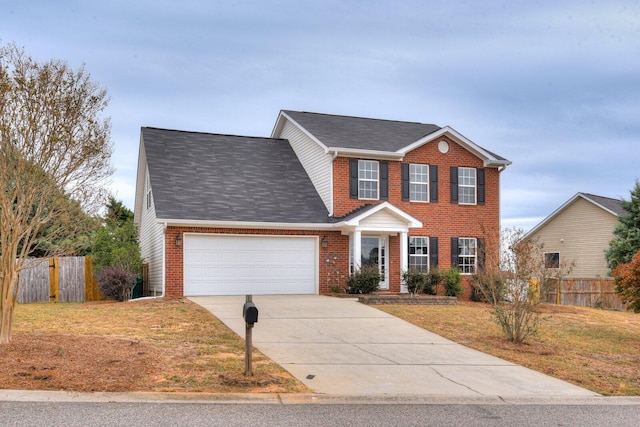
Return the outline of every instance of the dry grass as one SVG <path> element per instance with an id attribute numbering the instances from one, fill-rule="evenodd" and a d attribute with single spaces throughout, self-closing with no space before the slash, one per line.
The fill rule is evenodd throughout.
<path id="1" fill-rule="evenodd" d="M 8 346 L 0 346 L 0 362 L 3 368 L 0 374 L 0 387 L 24 389 L 60 389 L 78 391 L 113 391 L 222 392 L 307 392 L 306 388 L 276 364 L 254 349 L 253 358 L 254 381 L 247 384 L 244 377 L 244 341 L 207 311 L 185 299 L 160 299 L 124 303 L 102 302 L 78 304 L 27 304 L 16 307 L 12 343 Z"/>
<path id="2" fill-rule="evenodd" d="M 512 344 L 504 339 L 498 326 L 492 321 L 488 304 L 461 302 L 456 306 L 402 306 L 396 305 L 376 306 L 384 311 L 464 345 L 522 365 L 605 395 L 620 396 L 640 396 L 640 314 L 600 310 L 590 308 L 543 305 L 541 309 L 543 318 L 538 336 L 521 345 Z"/>

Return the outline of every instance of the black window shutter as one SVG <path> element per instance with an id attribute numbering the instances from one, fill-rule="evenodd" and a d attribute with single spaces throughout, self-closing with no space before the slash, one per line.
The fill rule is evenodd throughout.
<path id="1" fill-rule="evenodd" d="M 479 272 L 485 272 L 485 263 L 486 259 L 485 250 L 484 239 L 482 238 L 477 238 L 477 264 Z"/>
<path id="2" fill-rule="evenodd" d="M 457 268 L 458 266 L 458 253 L 459 255 L 458 238 L 456 237 L 452 237 L 451 240 L 451 267 L 453 268 Z"/>
<path id="3" fill-rule="evenodd" d="M 351 199 L 358 199 L 358 159 L 350 159 L 350 176 L 349 195 Z"/>
<path id="4" fill-rule="evenodd" d="M 478 170 L 477 168 L 477 190 L 478 204 L 483 205 L 485 204 L 485 169 L 483 169 L 479 168 Z"/>
<path id="5" fill-rule="evenodd" d="M 438 202 L 438 165 L 431 165 L 429 170 L 430 192 L 430 202 Z"/>
<path id="6" fill-rule="evenodd" d="M 450 187 L 451 203 L 456 204 L 458 203 L 458 168 L 456 167 L 451 167 L 450 170 Z"/>
<path id="7" fill-rule="evenodd" d="M 379 162 L 380 184 L 380 199 L 387 200 L 388 198 L 388 162 L 384 161 Z"/>
<path id="8" fill-rule="evenodd" d="M 438 268 L 438 237 L 430 237 L 429 240 L 429 258 L 430 268 Z"/>
<path id="9" fill-rule="evenodd" d="M 401 163 L 401 177 L 402 199 L 404 201 L 410 201 L 410 181 L 409 170 L 410 168 L 408 163 Z"/>

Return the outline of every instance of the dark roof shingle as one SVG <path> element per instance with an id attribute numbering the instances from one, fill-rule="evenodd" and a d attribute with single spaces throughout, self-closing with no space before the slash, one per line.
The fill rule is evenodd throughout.
<path id="1" fill-rule="evenodd" d="M 622 206 L 622 200 L 601 196 L 591 194 L 587 193 L 580 193 L 585 197 L 613 212 L 619 216 L 625 216 L 629 214 Z"/>
<path id="2" fill-rule="evenodd" d="M 284 110 L 282 111 L 294 120 L 328 147 L 384 151 L 396 151 L 409 145 L 432 133 L 441 129 L 438 125 L 366 118 Z"/>
<path id="3" fill-rule="evenodd" d="M 294 223 L 328 223 L 328 211 L 296 156 L 287 140 L 180 131 L 143 127 L 142 134 L 151 183 L 157 218 L 182 220 L 271 222 Z"/>

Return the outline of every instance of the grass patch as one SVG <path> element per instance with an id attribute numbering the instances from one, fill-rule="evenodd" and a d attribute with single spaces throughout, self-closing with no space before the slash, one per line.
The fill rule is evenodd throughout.
<path id="1" fill-rule="evenodd" d="M 429 306 L 419 305 L 411 306 L 389 305 L 375 306 L 381 310 L 461 344 L 569 382 L 601 394 L 611 396 L 640 396 L 640 315 L 627 312 L 607 311 L 589 308 L 546 305 L 541 306 L 542 320 L 537 337 L 524 344 L 513 344 L 504 339 L 499 328 L 492 320 L 489 305 L 462 301 L 457 306 Z"/>
<path id="2" fill-rule="evenodd" d="M 4 365 L 0 376 L 0 387 L 24 389 L 61 389 L 77 391 L 246 392 L 309 392 L 306 388 L 280 367 L 255 349 L 253 355 L 254 378 L 270 378 L 268 387 L 252 387 L 228 385 L 220 376 L 243 378 L 245 342 L 206 310 L 186 299 L 156 299 L 121 303 L 108 301 L 84 303 L 64 303 L 21 304 L 16 307 L 11 345 L 0 347 L 0 362 Z M 47 381 L 34 384 L 31 373 L 46 370 L 48 375 Z M 71 376 L 73 372 L 85 372 L 82 376 Z"/>

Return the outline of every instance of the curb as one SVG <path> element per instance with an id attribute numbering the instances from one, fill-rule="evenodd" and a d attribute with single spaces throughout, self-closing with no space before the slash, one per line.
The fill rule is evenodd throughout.
<path id="1" fill-rule="evenodd" d="M 84 393 L 57 391 L 0 390 L 0 402 L 73 402 L 96 403 L 168 403 L 213 404 L 272 404 L 285 405 L 308 404 L 390 404 L 465 405 L 469 404 L 480 405 L 603 405 L 611 406 L 622 405 L 640 405 L 640 396 L 605 397 L 601 396 L 585 397 L 551 396 L 479 396 L 475 397 L 440 395 L 363 395 L 359 396 L 343 395 L 299 394 L 259 394 L 175 393 L 136 392 L 122 393 L 95 392 Z"/>

